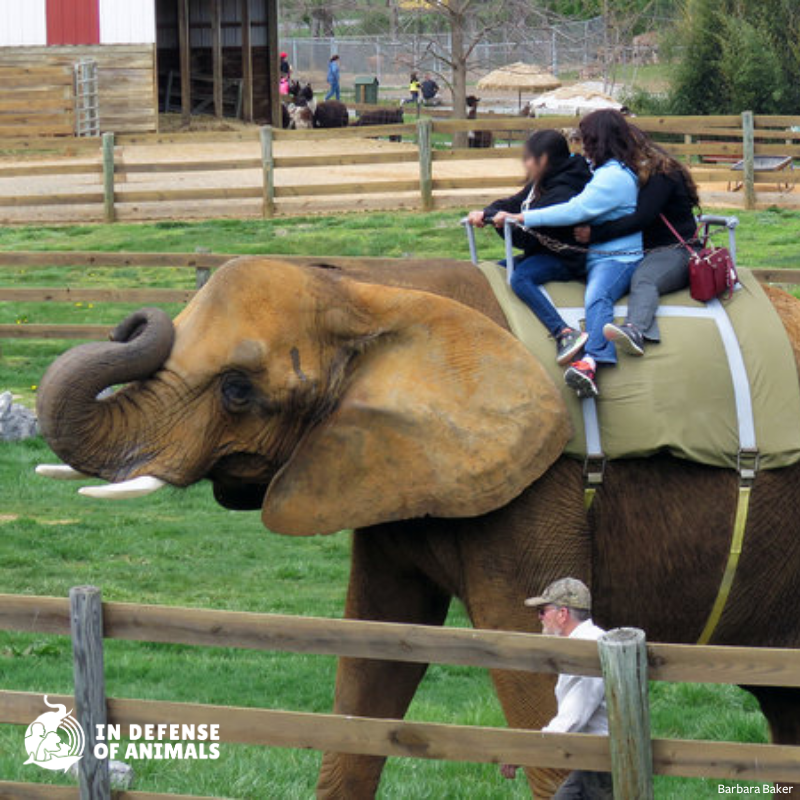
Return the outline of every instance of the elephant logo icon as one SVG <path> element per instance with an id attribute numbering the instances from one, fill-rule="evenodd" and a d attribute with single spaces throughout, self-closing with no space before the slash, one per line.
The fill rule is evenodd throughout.
<path id="1" fill-rule="evenodd" d="M 31 723 L 26 730 L 24 742 L 28 757 L 24 764 L 35 764 L 44 769 L 54 771 L 67 770 L 83 756 L 85 745 L 85 735 L 81 726 L 64 705 L 50 703 L 46 694 L 43 698 L 45 706 L 56 710 L 44 712 Z"/>

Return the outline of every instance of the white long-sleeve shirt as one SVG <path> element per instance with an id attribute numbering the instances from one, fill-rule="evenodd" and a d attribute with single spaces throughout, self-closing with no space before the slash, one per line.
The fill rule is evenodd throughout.
<path id="1" fill-rule="evenodd" d="M 558 678 L 555 691 L 558 707 L 558 713 L 542 731 L 548 732 L 561 733 L 582 733 L 608 735 L 608 722 L 603 678 L 562 674 Z M 597 640 L 605 631 L 594 624 L 590 619 L 578 625 L 568 637 L 578 639 Z"/>

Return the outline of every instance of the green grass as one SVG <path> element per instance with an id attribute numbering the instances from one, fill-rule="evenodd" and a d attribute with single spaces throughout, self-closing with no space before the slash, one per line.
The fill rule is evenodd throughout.
<path id="1" fill-rule="evenodd" d="M 101 505 L 77 497 L 74 485 L 36 479 L 32 466 L 53 458 L 41 440 L 0 447 L 0 592 L 65 596 L 72 585 L 91 583 L 101 586 L 106 600 L 340 617 L 348 573 L 348 534 L 308 539 L 283 538 L 263 530 L 258 514 L 234 514 L 215 505 L 207 484 L 123 504 Z M 327 255 L 464 256 L 465 244 L 456 213 L 355 215 L 285 220 L 7 229 L 0 231 L 0 249 L 193 251 L 199 245 L 217 252 L 282 253 Z M 335 660 L 321 657 L 109 641 L 106 647 L 107 692 L 112 696 L 325 712 L 331 709 Z M 219 762 L 136 762 L 137 789 L 247 798 L 312 798 L 319 755 L 312 752 L 223 745 Z M 734 687 L 655 684 L 652 695 L 653 726 L 658 736 L 766 742 L 766 727 L 752 697 Z M 529 797 L 525 782 L 504 783 L 491 766 L 400 759 L 389 761 L 380 797 L 395 800 Z M 435 665 L 426 678 L 409 714 L 412 719 L 495 726 L 504 721 L 485 671 Z M 53 693 L 72 691 L 70 643 L 62 637 L 0 633 L 0 688 Z M 191 270 L 50 269 L 0 271 L 3 286 L 191 286 Z M 772 211 L 744 214 L 739 238 L 742 263 L 752 266 L 797 266 L 800 212 Z M 0 358 L 0 389 L 11 388 L 29 402 L 44 369 L 67 343 L 4 341 Z M 108 305 L 0 304 L 1 322 L 114 322 L 129 309 Z M 68 782 L 62 777 L 22 766 L 22 728 L 0 725 L 0 779 Z M 718 797 L 718 782 L 658 778 L 657 797 L 678 800 Z M 499 237 L 480 234 L 481 253 L 494 258 L 502 253 Z M 463 610 L 455 605 L 448 624 L 467 625 Z"/>

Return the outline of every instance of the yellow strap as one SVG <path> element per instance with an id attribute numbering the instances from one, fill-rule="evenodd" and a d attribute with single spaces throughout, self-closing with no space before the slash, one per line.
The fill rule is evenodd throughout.
<path id="1" fill-rule="evenodd" d="M 698 644 L 708 644 L 721 618 L 727 603 L 735 577 L 742 549 L 749 512 L 751 496 L 751 486 L 740 485 L 736 513 L 729 555 L 717 596 L 705 626 L 698 640 Z"/>

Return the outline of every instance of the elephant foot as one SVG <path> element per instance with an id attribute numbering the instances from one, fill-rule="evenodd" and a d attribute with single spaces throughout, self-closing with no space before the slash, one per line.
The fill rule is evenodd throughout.
<path id="1" fill-rule="evenodd" d="M 316 794 L 318 800 L 371 800 L 375 797 L 386 758 L 335 753 L 324 753 Z"/>

